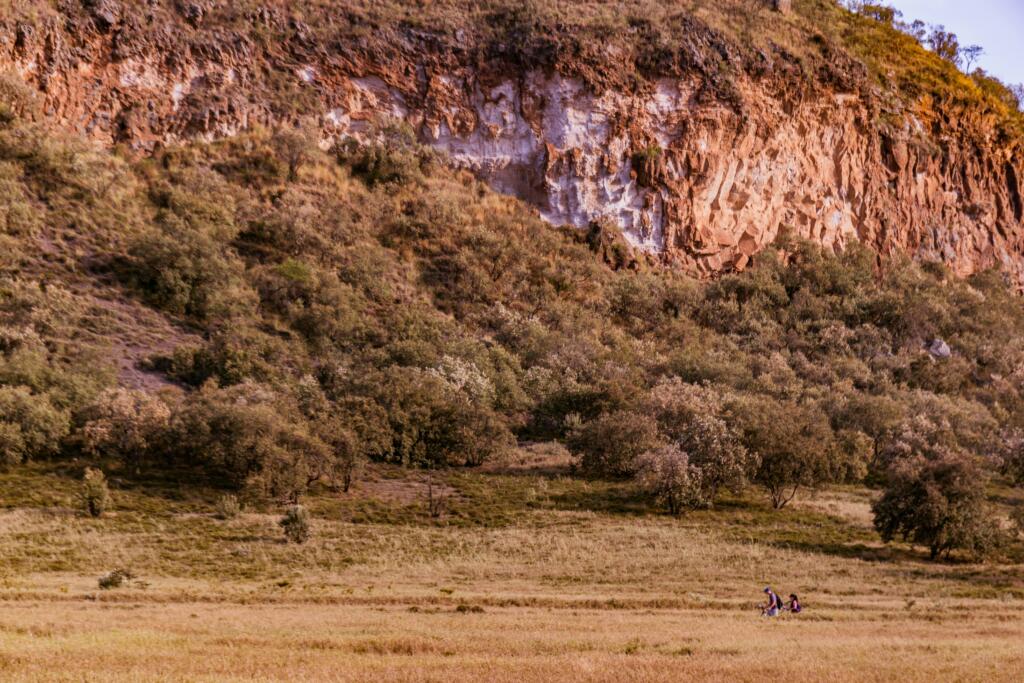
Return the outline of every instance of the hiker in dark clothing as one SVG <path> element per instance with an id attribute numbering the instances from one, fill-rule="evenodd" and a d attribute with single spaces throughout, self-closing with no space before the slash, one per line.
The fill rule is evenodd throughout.
<path id="1" fill-rule="evenodd" d="M 793 614 L 797 614 L 801 612 L 802 608 L 797 595 L 795 594 L 789 594 L 789 601 L 784 608 L 786 610 Z"/>

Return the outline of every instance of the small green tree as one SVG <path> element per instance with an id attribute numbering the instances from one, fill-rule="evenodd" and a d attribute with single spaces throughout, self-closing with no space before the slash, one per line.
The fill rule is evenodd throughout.
<path id="1" fill-rule="evenodd" d="M 209 475 L 232 487 L 246 490 L 247 494 L 262 498 L 294 503 L 322 473 L 321 465 L 331 460 L 331 449 L 317 437 L 287 396 L 263 385 L 247 383 L 223 389 L 209 383 L 191 395 L 173 414 L 169 423 L 166 456 L 179 463 L 200 466 Z"/>
<path id="2" fill-rule="evenodd" d="M 871 439 L 872 449 L 871 466 L 876 466 L 885 440 L 890 437 L 905 415 L 905 409 L 902 404 L 889 396 L 853 393 L 836 413 L 835 419 L 840 429 L 853 429 L 864 433 Z"/>
<path id="3" fill-rule="evenodd" d="M 84 423 L 77 434 L 84 451 L 90 455 L 116 457 L 128 464 L 138 465 L 140 460 L 147 456 L 154 443 L 159 440 L 167 426 L 171 413 L 170 408 L 157 397 L 140 391 L 133 391 L 122 388 L 115 388 L 103 392 L 92 405 L 83 412 Z"/>
<path id="4" fill-rule="evenodd" d="M 489 458 L 513 447 L 514 439 L 504 419 L 484 402 L 477 400 L 437 372 L 418 368 L 394 366 L 373 377 L 372 385 L 366 388 L 374 393 L 378 403 L 384 408 L 390 428 L 390 443 L 386 457 L 397 463 L 432 467 L 458 465 L 478 466 Z"/>
<path id="5" fill-rule="evenodd" d="M 652 414 L 658 422 L 662 435 L 672 440 L 688 457 L 690 466 L 699 470 L 700 476 L 695 478 L 702 488 L 702 497 L 710 506 L 722 488 L 738 490 L 757 466 L 757 458 L 742 444 L 740 435 L 724 418 L 724 406 L 721 398 L 712 387 L 684 383 L 676 377 L 660 383 L 650 391 L 644 403 L 644 412 Z"/>
<path id="6" fill-rule="evenodd" d="M 689 457 L 675 444 L 671 444 L 643 454 L 637 460 L 637 482 L 642 490 L 653 497 L 672 515 L 679 515 L 685 510 L 710 505 L 711 499 L 708 494 L 708 487 L 703 486 L 701 469 L 691 464 Z"/>
<path id="7" fill-rule="evenodd" d="M 230 494 L 226 494 L 219 497 L 216 502 L 216 518 L 223 520 L 228 520 L 237 517 L 240 512 L 241 507 L 237 496 Z"/>
<path id="8" fill-rule="evenodd" d="M 279 522 L 287 541 L 292 543 L 303 544 L 308 540 L 311 534 L 311 528 L 308 511 L 302 505 L 295 505 L 288 508 L 286 512 Z"/>
<path id="9" fill-rule="evenodd" d="M 895 465 L 889 474 L 887 486 L 881 498 L 873 504 L 874 525 L 886 542 L 898 537 L 913 544 L 927 547 L 932 560 L 943 554 L 948 557 L 951 551 L 961 548 L 979 556 L 992 549 L 998 539 L 998 528 L 986 507 L 984 499 L 985 476 L 971 459 L 960 456 L 948 456 L 933 460 L 921 457 Z"/>
<path id="10" fill-rule="evenodd" d="M 745 398 L 732 404 L 730 411 L 743 431 L 745 446 L 759 457 L 759 463 L 753 479 L 768 491 L 773 508 L 780 509 L 790 502 L 802 487 L 812 487 L 829 480 L 833 435 L 826 416 L 815 404 L 803 404 L 792 401 L 779 401 L 766 396 Z"/>
<path id="11" fill-rule="evenodd" d="M 59 452 L 62 441 L 70 430 L 70 417 L 67 410 L 57 408 L 47 394 L 33 393 L 28 386 L 0 386 L 0 465 L 14 465 L 36 457 L 52 456 Z"/>
<path id="12" fill-rule="evenodd" d="M 656 421 L 649 415 L 623 410 L 604 414 L 572 430 L 569 436 L 567 445 L 579 458 L 579 464 L 584 473 L 594 476 L 629 477 L 636 473 L 638 458 L 644 453 L 655 449 L 661 445 Z"/>
<path id="13" fill-rule="evenodd" d="M 86 468 L 80 493 L 81 499 L 88 514 L 93 517 L 100 517 L 110 505 L 110 495 L 106 477 L 100 469 Z"/>

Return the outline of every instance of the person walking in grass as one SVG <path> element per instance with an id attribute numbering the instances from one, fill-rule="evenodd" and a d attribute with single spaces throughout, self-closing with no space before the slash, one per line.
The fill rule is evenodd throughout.
<path id="1" fill-rule="evenodd" d="M 789 600 L 784 609 L 788 611 L 792 614 L 796 614 L 801 613 L 802 609 L 798 596 L 795 594 L 789 594 Z"/>
<path id="2" fill-rule="evenodd" d="M 762 616 L 769 617 L 775 617 L 779 615 L 780 611 L 783 607 L 781 598 L 769 587 L 765 587 L 764 592 L 767 596 L 767 604 L 762 607 Z"/>

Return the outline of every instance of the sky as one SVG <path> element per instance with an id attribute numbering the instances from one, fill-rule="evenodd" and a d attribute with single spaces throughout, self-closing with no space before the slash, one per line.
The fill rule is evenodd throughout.
<path id="1" fill-rule="evenodd" d="M 930 24 L 944 24 L 947 30 L 958 35 L 961 46 L 976 44 L 981 46 L 987 51 L 980 61 L 980 66 L 1003 81 L 1010 83 L 1024 83 L 1024 0 L 891 0 L 891 4 L 903 12 L 905 21 L 920 19 Z"/>

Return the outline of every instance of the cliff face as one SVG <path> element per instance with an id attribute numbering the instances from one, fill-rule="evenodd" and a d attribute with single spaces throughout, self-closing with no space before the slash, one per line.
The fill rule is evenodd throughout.
<path id="1" fill-rule="evenodd" d="M 0 70 L 12 71 L 39 92 L 46 116 L 105 143 L 125 142 L 142 149 L 179 139 L 223 137 L 257 124 L 272 126 L 312 118 L 326 140 L 370 134 L 376 125 L 396 120 L 409 124 L 421 139 L 496 186 L 533 204 L 550 222 L 584 227 L 596 219 L 617 223 L 631 242 L 704 275 L 742 267 L 785 228 L 832 247 L 860 239 L 879 252 L 943 260 L 960 276 L 997 265 L 1024 284 L 1024 169 L 1019 140 L 999 138 L 994 121 L 981 112 L 948 104 L 894 114 L 857 63 L 836 52 L 831 69 L 806 79 L 784 51 L 744 56 L 711 30 L 694 22 L 687 40 L 670 58 L 638 68 L 638 58 L 615 43 L 544 52 L 541 57 L 503 45 L 471 46 L 469 38 L 383 28 L 368 37 L 322 44 L 303 25 L 265 8 L 248 17 L 249 32 L 203 28 L 204 4 L 182 3 L 147 14 L 106 0 L 33 24 L 9 22 L 0 39 Z M 259 42 L 249 34 L 262 26 L 287 37 L 281 42 Z M 726 81 L 719 76 L 723 63 L 731 74 Z"/>

